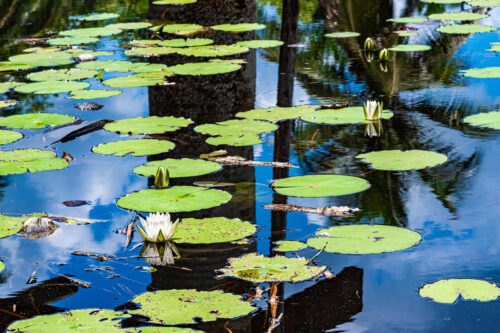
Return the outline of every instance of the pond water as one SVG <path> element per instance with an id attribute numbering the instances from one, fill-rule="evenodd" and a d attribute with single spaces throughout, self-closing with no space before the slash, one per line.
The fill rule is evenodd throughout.
<path id="1" fill-rule="evenodd" d="M 498 110 L 500 79 L 463 77 L 461 70 L 500 66 L 498 53 L 486 50 L 499 41 L 500 31 L 471 34 L 444 34 L 435 30 L 446 22 L 434 21 L 405 25 L 386 21 L 396 17 L 424 17 L 441 12 L 471 11 L 490 15 L 474 22 L 500 28 L 500 7 L 474 7 L 458 4 L 437 4 L 420 1 L 300 0 L 203 0 L 182 6 L 156 5 L 146 0 L 30 0 L 0 2 L 0 62 L 32 46 L 17 39 L 46 37 L 63 30 L 103 26 L 115 22 L 192 23 L 208 27 L 219 24 L 253 22 L 265 25 L 264 29 L 240 33 L 206 30 L 194 36 L 214 39 L 216 45 L 256 39 L 285 41 L 283 47 L 261 48 L 223 59 L 245 59 L 240 70 L 225 74 L 202 76 L 175 75 L 166 79 L 175 85 L 123 88 L 120 95 L 92 100 L 105 106 L 97 111 L 80 111 L 73 106 L 86 100 L 68 99 L 69 94 L 24 94 L 9 89 L 0 99 L 16 99 L 18 104 L 1 110 L 2 116 L 39 112 L 68 114 L 84 122 L 50 129 L 21 129 L 24 139 L 2 146 L 1 150 L 35 148 L 70 153 L 74 160 L 63 170 L 0 176 L 0 212 L 12 216 L 42 212 L 52 215 L 105 221 L 88 224 L 63 224 L 50 236 L 32 240 L 19 234 L 0 239 L 0 258 L 6 265 L 0 276 L 0 324 L 3 329 L 16 320 L 68 310 L 94 308 L 123 310 L 134 308 L 131 299 L 147 291 L 182 289 L 219 290 L 240 295 L 252 302 L 257 287 L 269 291 L 252 303 L 259 308 L 246 316 L 190 326 L 208 332 L 264 332 L 272 327 L 275 332 L 447 332 L 464 331 L 493 332 L 500 330 L 499 299 L 488 302 L 458 300 L 452 304 L 437 303 L 419 295 L 419 289 L 428 283 L 449 278 L 474 278 L 500 284 L 500 186 L 497 161 L 500 154 L 499 130 L 474 127 L 462 121 L 466 116 Z M 203 181 L 235 183 L 221 189 L 233 195 L 230 201 L 217 207 L 173 214 L 172 218 L 236 217 L 258 226 L 258 232 L 245 244 L 176 245 L 180 256 L 172 265 L 152 266 L 140 255 L 142 236 L 135 231 L 128 247 L 126 233 L 120 232 L 137 215 L 115 204 L 122 195 L 152 187 L 154 179 L 135 174 L 132 169 L 147 162 L 168 158 L 194 158 L 221 149 L 245 159 L 266 162 L 289 162 L 299 168 L 275 168 L 271 166 L 224 166 L 221 171 L 196 177 L 170 179 L 173 187 Z M 230 277 L 218 278 L 217 270 L 226 266 L 229 259 L 256 252 L 274 257 L 277 240 L 305 241 L 320 229 L 350 224 L 380 224 L 407 228 L 422 234 L 418 245 L 397 252 L 361 255 L 320 252 L 313 263 L 327 266 L 334 278 L 321 275 L 303 282 L 255 283 Z M 279 121 L 277 131 L 261 134 L 262 143 L 245 146 L 209 145 L 205 135 L 192 130 L 197 125 L 234 119 L 237 112 L 280 106 L 347 104 L 360 107 L 368 99 L 383 101 L 385 109 L 393 111 L 394 117 L 382 120 L 383 129 L 374 136 L 365 135 L 365 123 L 332 125 L 318 124 L 298 119 Z M 150 116 L 173 116 L 193 119 L 194 125 L 156 137 L 176 143 L 172 152 L 148 156 L 106 156 L 92 153 L 92 146 L 131 137 L 99 129 L 66 142 L 53 143 L 76 129 L 102 119 L 115 120 Z M 277 193 L 269 186 L 274 179 L 317 174 L 349 175 L 364 178 L 372 187 L 357 194 L 320 197 L 288 197 Z M 447 155 L 447 161 L 434 167 L 405 171 L 374 170 L 355 156 L 379 150 L 413 150 L 427 150 Z M 132 39 L 152 39 L 151 30 L 139 29 L 101 38 L 86 48 L 113 53 L 97 60 L 129 60 L 172 65 L 208 59 L 170 54 L 146 59 L 124 55 Z M 371 36 L 377 49 L 402 44 L 428 44 L 432 49 L 422 52 L 391 52 L 385 67 L 376 58 L 369 63 L 362 43 Z M 285 204 L 312 207 L 348 206 L 361 209 L 346 218 L 311 213 L 275 211 L 262 207 L 269 204 Z M 25 75 L 47 67 L 0 73 L 0 81 L 29 81 Z M 73 16 L 107 12 L 121 15 L 117 18 L 101 21 L 78 22 Z M 113 256 L 102 262 L 90 257 L 72 255 L 73 250 Z M 328 38 L 325 33 L 356 31 L 361 36 L 350 38 Z M 310 247 L 296 253 L 310 260 L 321 251 Z M 393 32 L 405 26 L 417 36 L 400 37 Z M 109 89 L 95 78 L 89 78 L 90 89 Z M 102 80 L 125 75 L 117 72 L 104 72 Z M 144 321 L 134 320 L 124 326 L 142 326 Z M 64 205 L 71 200 L 87 201 L 82 205 Z M 274 292 L 279 303 L 266 302 Z M 294 251 L 284 255 L 296 259 Z M 87 289 L 77 281 L 89 282 Z M 37 281 L 28 285 L 31 275 Z"/>

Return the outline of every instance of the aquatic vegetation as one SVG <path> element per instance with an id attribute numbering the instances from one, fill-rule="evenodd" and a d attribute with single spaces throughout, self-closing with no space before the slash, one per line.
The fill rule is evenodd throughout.
<path id="1" fill-rule="evenodd" d="M 31 73 L 27 75 L 27 78 L 33 81 L 66 81 L 79 80 L 89 78 L 96 76 L 99 72 L 92 70 L 87 70 L 79 69 L 71 68 L 73 69 L 68 69 L 54 70 L 54 69 Z"/>
<path id="2" fill-rule="evenodd" d="M 77 17 L 77 20 L 82 21 L 94 21 L 107 20 L 117 18 L 121 15 L 113 13 L 112 13 L 98 13 L 94 14 L 91 14 L 84 16 Z"/>
<path id="3" fill-rule="evenodd" d="M 363 48 L 367 51 L 371 51 L 373 50 L 375 46 L 373 40 L 369 37 L 365 40 Z"/>
<path id="4" fill-rule="evenodd" d="M 159 71 L 163 71 L 167 69 L 167 66 L 163 64 L 153 64 L 142 62 L 121 61 L 113 60 L 106 61 L 96 61 L 81 63 L 75 67 L 79 69 L 92 70 L 103 70 L 106 72 L 126 72 L 145 73 Z"/>
<path id="5" fill-rule="evenodd" d="M 434 167 L 447 161 L 447 157 L 446 155 L 430 151 L 420 150 L 411 150 L 407 151 L 393 150 L 385 150 L 381 151 L 377 151 L 358 155 L 356 157 L 366 163 L 370 163 L 372 168 L 380 170 L 408 170 L 421 169 L 429 167 Z"/>
<path id="6" fill-rule="evenodd" d="M 298 176 L 280 179 L 272 183 L 271 185 L 274 191 L 283 195 L 302 197 L 319 197 L 336 196 L 352 194 L 367 190 L 370 186 L 369 182 L 361 178 L 351 176 L 339 175 L 323 175 L 314 175 Z"/>
<path id="7" fill-rule="evenodd" d="M 369 121 L 379 120 L 381 118 L 382 114 L 383 106 L 383 102 L 379 102 L 369 100 L 363 103 L 363 110 L 365 117 L 366 120 Z"/>
<path id="8" fill-rule="evenodd" d="M 37 172 L 62 169 L 67 167 L 68 163 L 65 159 L 56 157 L 56 153 L 52 151 L 33 149 L 16 149 L 18 150 L 6 151 L 0 151 L 0 175 L 22 174 L 28 172 L 28 171 L 32 173 Z"/>
<path id="9" fill-rule="evenodd" d="M 397 23 L 421 23 L 427 21 L 427 18 L 423 17 L 401 17 L 399 18 L 395 18 L 387 19 L 387 21 Z"/>
<path id="10" fill-rule="evenodd" d="M 87 90 L 77 90 L 71 91 L 70 96 L 67 98 L 79 100 L 80 99 L 88 99 L 105 98 L 119 95 L 123 92 L 120 90 L 97 90 L 89 89 Z"/>
<path id="11" fill-rule="evenodd" d="M 158 71 L 154 72 L 144 73 L 127 76 L 117 77 L 110 79 L 104 80 L 102 83 L 110 87 L 115 88 L 137 87 L 150 86 L 162 85 L 168 83 L 164 78 L 173 74 L 169 71 Z"/>
<path id="12" fill-rule="evenodd" d="M 5 265 L 1 260 L 0 263 L 0 273 L 5 269 Z"/>
<path id="13" fill-rule="evenodd" d="M 63 51 L 58 52 L 39 52 L 23 54 L 16 55 L 9 57 L 9 62 L 5 62 L 2 64 L 8 65 L 8 63 L 13 64 L 20 64 L 18 69 L 24 69 L 38 66 L 49 67 L 55 66 L 66 65 L 71 64 L 75 62 L 71 53 Z M 3 70 L 7 70 L 8 66 L 0 66 Z M 11 70 L 15 70 L 15 66 L 10 65 Z M 23 64 L 30 67 L 22 68 L 22 64 Z"/>
<path id="14" fill-rule="evenodd" d="M 172 117 L 174 116 L 164 117 L 152 116 L 150 117 L 141 117 L 118 120 L 107 124 L 103 128 L 109 131 L 126 134 L 161 134 L 167 132 L 175 131 L 183 127 L 185 127 L 193 123 L 192 119 L 188 119 L 181 117 Z"/>
<path id="15" fill-rule="evenodd" d="M 388 52 L 387 48 L 385 48 L 379 51 L 379 61 L 381 62 L 385 62 L 389 60 L 390 58 L 389 52 Z"/>
<path id="16" fill-rule="evenodd" d="M 431 49 L 431 47 L 427 45 L 409 44 L 400 44 L 402 45 L 397 45 L 388 49 L 389 51 L 400 52 L 414 52 L 427 51 Z"/>
<path id="17" fill-rule="evenodd" d="M 415 32 L 412 32 L 408 30 L 398 30 L 393 32 L 397 34 L 401 37 L 407 37 L 415 36 L 419 35 Z"/>
<path id="18" fill-rule="evenodd" d="M 476 20 L 488 17 L 490 15 L 486 14 L 469 12 L 449 12 L 447 13 L 441 13 L 433 14 L 429 15 L 429 18 L 433 20 L 446 20 L 463 21 Z"/>
<path id="19" fill-rule="evenodd" d="M 4 93 L 11 89 L 21 85 L 26 84 L 22 82 L 10 81 L 6 81 L 8 82 L 0 82 L 0 93 Z M 1 66 L 0 69 L 1 71 Z"/>
<path id="20" fill-rule="evenodd" d="M 189 63 L 178 65 L 173 66 L 168 68 L 168 70 L 176 74 L 181 75 L 211 75 L 222 74 L 236 71 L 240 69 L 241 65 L 236 63 L 228 62 L 200 62 L 198 63 Z"/>
<path id="21" fill-rule="evenodd" d="M 90 86 L 90 84 L 86 82 L 66 81 L 42 81 L 27 84 L 15 87 L 14 90 L 17 92 L 23 93 L 46 94 L 64 93 L 69 92 L 76 90 L 81 90 L 86 88 Z"/>
<path id="22" fill-rule="evenodd" d="M 470 125 L 479 127 L 483 128 L 500 129 L 500 112 L 496 111 L 485 113 L 481 113 L 465 117 L 463 120 L 465 123 L 469 123 Z"/>
<path id="23" fill-rule="evenodd" d="M 249 52 L 249 48 L 241 46 L 235 45 L 208 45 L 206 46 L 200 46 L 178 49 L 176 53 L 186 56 L 205 57 L 220 57 L 238 54 Z"/>
<path id="24" fill-rule="evenodd" d="M 208 244 L 229 242 L 241 240 L 254 234 L 257 232 L 257 228 L 249 222 L 238 219 L 231 219 L 223 217 L 211 217 L 202 219 L 186 218 L 182 220 L 172 240 L 176 243 L 203 244 Z"/>
<path id="25" fill-rule="evenodd" d="M 154 6 L 155 5 L 181 5 L 195 3 L 198 1 L 196 0 L 157 0 L 153 1 Z"/>
<path id="26" fill-rule="evenodd" d="M 365 133 L 364 131 L 365 136 L 372 137 L 379 137 L 383 133 L 383 129 L 382 122 L 379 120 L 375 122 L 373 121 L 367 122 L 365 125 Z"/>
<path id="27" fill-rule="evenodd" d="M 188 35 L 190 35 L 203 31 L 203 26 L 195 24 L 168 24 L 161 26 L 157 26 L 150 28 L 152 31 L 159 32 L 169 33 L 183 36 Z"/>
<path id="28" fill-rule="evenodd" d="M 281 252 L 285 252 L 298 251 L 307 248 L 307 244 L 297 241 L 291 241 L 281 240 L 283 241 L 278 241 L 274 244 L 278 246 L 274 248 L 273 251 Z"/>
<path id="29" fill-rule="evenodd" d="M 290 107 L 273 107 L 266 109 L 255 109 L 243 112 L 236 113 L 236 117 L 248 119 L 259 120 L 265 120 L 273 122 L 276 122 L 289 119 L 293 119 L 300 118 L 305 115 L 315 111 L 319 106 L 317 105 L 300 105 L 302 106 Z"/>
<path id="30" fill-rule="evenodd" d="M 5 130 L 0 130 L 0 145 L 2 145 L 14 142 L 19 140 L 22 139 L 23 135 L 24 134 L 15 131 Z"/>
<path id="31" fill-rule="evenodd" d="M 99 28 L 84 28 L 67 30 L 59 32 L 59 35 L 65 36 L 80 37 L 96 37 L 107 36 L 121 33 L 123 31 L 122 30 L 118 28 L 101 27 Z"/>
<path id="32" fill-rule="evenodd" d="M 183 159 L 167 159 L 148 162 L 135 168 L 133 171 L 137 174 L 145 176 L 153 176 L 158 168 L 162 167 L 168 170 L 170 177 L 174 178 L 198 176 L 215 172 L 221 170 L 222 166 L 218 163 L 199 159 L 181 158 Z"/>
<path id="33" fill-rule="evenodd" d="M 445 279 L 424 285 L 419 291 L 420 297 L 429 298 L 436 302 L 450 304 L 455 303 L 460 296 L 464 300 L 471 300 L 483 302 L 492 301 L 500 297 L 500 288 L 493 283 L 482 280 L 472 279 Z"/>
<path id="34" fill-rule="evenodd" d="M 265 28 L 265 25 L 256 23 L 239 23 L 237 24 L 227 24 L 215 25 L 211 27 L 214 31 L 215 30 L 230 32 L 244 32 L 248 31 L 261 30 Z"/>
<path id="35" fill-rule="evenodd" d="M 135 48 L 128 50 L 127 49 L 124 53 L 127 55 L 131 56 L 135 56 L 150 57 L 163 55 L 177 53 L 178 49 L 177 48 L 167 47 L 159 47 L 153 46 L 151 47 L 143 47 Z"/>
<path id="36" fill-rule="evenodd" d="M 3 108 L 5 108 L 17 105 L 18 102 L 15 100 L 0 100 L 0 109 Z"/>
<path id="37" fill-rule="evenodd" d="M 465 70 L 464 70 L 460 73 L 466 77 L 481 78 L 500 78 L 500 67 L 487 67 L 483 68 L 473 68 Z"/>
<path id="38" fill-rule="evenodd" d="M 33 68 L 37 66 L 24 62 L 6 61 L 2 61 L 4 62 L 0 62 L 0 72 L 9 71 L 15 71 Z"/>
<path id="39" fill-rule="evenodd" d="M 500 52 L 500 43 L 496 42 L 492 42 L 494 43 L 490 43 L 490 49 L 487 49 L 487 51 L 498 52 Z"/>
<path id="40" fill-rule="evenodd" d="M 169 213 L 153 213 L 148 215 L 146 219 L 142 218 L 139 214 L 139 219 L 141 223 L 142 228 L 137 224 L 137 228 L 139 232 L 146 242 L 164 242 L 170 240 L 174 234 L 179 224 L 180 220 L 178 219 L 174 222 L 172 222 Z"/>
<path id="41" fill-rule="evenodd" d="M 240 41 L 233 45 L 243 47 L 254 49 L 255 48 L 270 48 L 280 46 L 284 44 L 283 41 L 275 40 L 250 40 L 246 41 Z"/>
<path id="42" fill-rule="evenodd" d="M 72 122 L 76 119 L 71 116 L 63 114 L 51 113 L 28 113 L 24 114 L 19 114 L 6 117 L 0 117 L 0 125 L 9 128 L 36 129 L 44 128 L 47 126 L 55 126 L 67 124 Z"/>
<path id="43" fill-rule="evenodd" d="M 168 168 L 166 169 L 160 166 L 157 170 L 154 181 L 154 185 L 156 189 L 160 189 L 167 188 L 169 184 L 169 177 L 170 179 Z"/>
<path id="44" fill-rule="evenodd" d="M 98 38 L 94 37 L 79 36 L 77 37 L 66 37 L 52 38 L 47 41 L 51 45 L 62 45 L 60 46 L 69 45 L 74 45 L 89 44 L 98 42 Z"/>
<path id="45" fill-rule="evenodd" d="M 360 36 L 360 33 L 356 32 L 353 32 L 345 31 L 343 32 L 336 32 L 325 34 L 325 37 L 336 38 L 349 38 L 356 37 Z"/>
<path id="46" fill-rule="evenodd" d="M 275 131 L 278 127 L 274 124 L 268 122 L 248 119 L 237 120 L 236 119 L 210 124 L 206 124 L 200 125 L 194 128 L 196 132 L 213 136 L 207 139 L 206 142 L 212 145 L 225 145 L 244 146 L 264 142 L 259 139 L 259 134 Z"/>
<path id="47" fill-rule="evenodd" d="M 336 109 L 327 109 L 314 112 L 306 113 L 301 117 L 303 120 L 314 123 L 325 124 L 348 124 L 365 123 L 370 121 L 366 119 L 363 107 L 346 107 L 348 108 Z M 388 119 L 393 117 L 393 113 L 387 110 L 383 110 L 380 119 Z"/>
<path id="48" fill-rule="evenodd" d="M 467 2 L 470 6 L 481 7 L 493 7 L 500 6 L 500 0 L 467 0 Z"/>
<path id="49" fill-rule="evenodd" d="M 438 32 L 450 34 L 464 34 L 481 33 L 494 31 L 498 29 L 498 28 L 493 27 L 485 25 L 477 24 L 459 24 L 455 25 L 448 25 L 442 26 L 436 29 Z"/>
<path id="50" fill-rule="evenodd" d="M 160 40 L 134 40 L 130 42 L 131 45 L 148 46 L 154 45 L 158 46 L 167 47 L 184 47 L 201 46 L 213 44 L 214 41 L 212 39 L 204 38 L 186 38 L 188 39 L 180 38 L 174 38 L 176 39 Z"/>
<path id="51" fill-rule="evenodd" d="M 158 154 L 170 151 L 175 148 L 175 144 L 167 140 L 147 139 L 132 139 L 128 140 L 121 140 L 102 144 L 92 147 L 92 152 L 104 155 L 123 156 L 127 155 L 134 156 L 144 156 Z"/>
<path id="52" fill-rule="evenodd" d="M 165 242 L 145 242 L 141 250 L 140 255 L 149 264 L 153 266 L 160 266 L 173 265 L 175 262 L 175 260 L 181 258 L 180 254 L 174 243 L 167 241 Z"/>
<path id="53" fill-rule="evenodd" d="M 142 29 L 147 28 L 152 26 L 152 24 L 148 22 L 123 22 L 119 23 L 111 24 L 105 26 L 105 28 L 110 29 L 132 30 Z"/>
<path id="54" fill-rule="evenodd" d="M 458 4 L 463 2 L 463 0 L 423 0 L 421 1 L 429 3 L 444 4 Z"/>
<path id="55" fill-rule="evenodd" d="M 17 233 L 21 230 L 24 222 L 33 217 L 45 216 L 42 214 L 23 215 L 18 217 L 14 216 L 9 216 L 0 214 L 0 238 L 8 237 Z"/>

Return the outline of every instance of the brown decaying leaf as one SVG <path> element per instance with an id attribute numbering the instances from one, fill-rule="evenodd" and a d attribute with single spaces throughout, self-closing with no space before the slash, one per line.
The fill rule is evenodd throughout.
<path id="1" fill-rule="evenodd" d="M 135 218 L 131 220 L 127 226 L 126 229 L 127 240 L 125 245 L 125 249 L 130 245 L 132 238 L 134 230 L 134 223 L 136 220 Z"/>

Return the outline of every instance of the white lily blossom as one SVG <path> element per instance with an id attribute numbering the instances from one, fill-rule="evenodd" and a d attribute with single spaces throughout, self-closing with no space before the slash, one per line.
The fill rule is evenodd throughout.
<path id="1" fill-rule="evenodd" d="M 372 121 L 375 120 L 380 119 L 380 118 L 382 114 L 383 104 L 382 102 L 372 101 L 368 100 L 363 104 L 363 108 L 366 120 Z"/>
<path id="2" fill-rule="evenodd" d="M 136 226 L 143 237 L 147 242 L 164 242 L 170 240 L 175 232 L 177 227 L 180 221 L 178 220 L 172 224 L 171 219 L 169 213 L 151 213 L 146 219 L 146 220 L 139 216 L 140 221 L 143 228 Z"/>

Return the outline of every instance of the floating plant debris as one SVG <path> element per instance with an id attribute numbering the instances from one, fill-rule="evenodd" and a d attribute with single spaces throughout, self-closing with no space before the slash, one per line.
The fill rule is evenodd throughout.
<path id="1" fill-rule="evenodd" d="M 0 126 L 4 126 L 10 128 L 34 129 L 43 128 L 47 126 L 53 126 L 62 125 L 73 122 L 76 119 L 73 117 L 68 115 L 53 113 L 28 113 L 22 114 L 14 115 L 6 117 L 0 117 Z"/>
<path id="2" fill-rule="evenodd" d="M 492 111 L 494 112 L 481 113 L 465 117 L 463 120 L 465 123 L 469 123 L 470 125 L 479 127 L 483 128 L 500 129 L 500 112 L 496 111 Z"/>
<path id="3" fill-rule="evenodd" d="M 388 49 L 389 51 L 400 52 L 415 52 L 426 51 L 431 49 L 431 47 L 427 45 L 409 44 L 400 44 L 402 45 L 397 45 Z"/>
<path id="4" fill-rule="evenodd" d="M 55 152 L 51 151 L 35 149 L 17 149 L 19 150 L 5 151 L 0 151 L 0 175 L 22 174 L 28 172 L 28 171 L 32 173 L 37 172 L 62 169 L 68 167 L 68 162 L 62 158 L 57 158 Z"/>
<path id="5" fill-rule="evenodd" d="M 297 241 L 289 241 L 283 240 L 281 241 L 277 241 L 275 244 L 278 246 L 273 249 L 273 251 L 282 252 L 287 252 L 298 251 L 307 248 L 307 244 Z"/>
<path id="6" fill-rule="evenodd" d="M 485 25 L 477 24 L 458 24 L 456 25 L 448 25 L 442 26 L 436 29 L 438 32 L 450 34 L 465 34 L 480 33 L 489 32 L 497 30 L 497 28 Z"/>
<path id="7" fill-rule="evenodd" d="M 339 175 L 308 175 L 304 176 L 298 176 L 280 179 L 271 184 L 273 190 L 283 195 L 302 197 L 316 197 L 337 196 L 357 193 L 368 189 L 370 186 L 369 182 L 361 178 L 351 176 Z"/>
<path id="8" fill-rule="evenodd" d="M 377 151 L 358 155 L 356 158 L 362 159 L 363 162 L 370 163 L 372 168 L 380 170 L 406 170 L 421 169 L 438 165 L 447 161 L 447 157 L 446 155 L 430 151 L 420 150 L 411 150 L 407 151 L 393 150 L 386 150 L 382 151 Z"/>
<path id="9" fill-rule="evenodd" d="M 198 159 L 181 158 L 183 159 L 168 159 L 148 162 L 134 169 L 134 173 L 146 176 L 154 176 L 160 166 L 169 170 L 169 176 L 173 178 L 184 177 L 192 177 L 212 173 L 218 171 L 223 167 L 219 164 L 214 162 Z"/>
<path id="10" fill-rule="evenodd" d="M 149 117 L 140 117 L 120 120 L 109 123 L 104 126 L 104 129 L 113 132 L 128 134 L 161 134 L 167 132 L 175 131 L 182 127 L 186 127 L 194 122 L 190 119 L 188 119 L 181 117 L 162 117 L 153 116 Z"/>
<path id="11" fill-rule="evenodd" d="M 158 154 L 170 151 L 175 147 L 175 144 L 167 140 L 147 139 L 132 139 L 128 140 L 121 140 L 97 145 L 92 148 L 92 152 L 104 155 L 123 156 L 127 155 L 134 156 L 144 156 Z"/>
<path id="12" fill-rule="evenodd" d="M 325 34 L 325 37 L 336 38 L 348 38 L 361 36 L 359 35 L 361 34 L 357 32 L 353 32 L 345 31 L 343 32 L 336 32 Z"/>
<path id="13" fill-rule="evenodd" d="M 429 298 L 436 302 L 450 304 L 455 303 L 460 296 L 464 300 L 471 300 L 483 302 L 492 301 L 500 297 L 500 288 L 493 283 L 482 280 L 474 279 L 446 279 L 437 281 L 423 286 L 419 291 L 420 297 Z"/>
<path id="14" fill-rule="evenodd" d="M 230 219 L 223 217 L 209 217 L 211 218 L 198 219 L 190 218 L 184 219 L 181 221 L 172 241 L 176 243 L 203 244 L 221 243 L 241 240 L 254 234 L 257 232 L 257 228 L 251 223 L 237 219 Z"/>
<path id="15" fill-rule="evenodd" d="M 314 123 L 327 124 L 350 124 L 363 123 L 367 122 L 363 109 L 363 107 L 346 107 L 348 108 L 336 109 L 326 109 L 311 113 L 304 114 L 301 118 L 306 121 Z M 387 119 L 391 118 L 394 114 L 390 111 L 384 110 L 382 112 L 381 119 Z"/>

